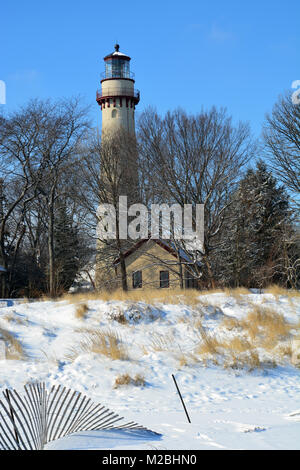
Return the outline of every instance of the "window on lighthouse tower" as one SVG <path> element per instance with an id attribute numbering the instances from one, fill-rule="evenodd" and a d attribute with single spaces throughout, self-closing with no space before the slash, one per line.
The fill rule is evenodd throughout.
<path id="1" fill-rule="evenodd" d="M 106 78 L 129 78 L 130 76 L 130 69 L 129 62 L 126 60 L 118 58 L 112 58 L 107 60 L 106 61 L 106 67 L 105 74 Z"/>

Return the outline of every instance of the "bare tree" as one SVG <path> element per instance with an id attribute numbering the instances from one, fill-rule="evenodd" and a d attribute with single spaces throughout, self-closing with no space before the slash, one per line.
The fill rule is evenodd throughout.
<path id="1" fill-rule="evenodd" d="M 121 284 L 124 291 L 128 289 L 127 283 L 126 266 L 123 253 L 136 241 L 127 240 L 122 237 L 119 230 L 120 211 L 119 202 L 119 196 L 126 196 L 129 203 L 140 201 L 137 166 L 136 145 L 135 138 L 126 132 L 119 131 L 118 134 L 108 134 L 102 141 L 96 136 L 92 137 L 86 146 L 82 148 L 83 155 L 81 159 L 81 165 L 80 174 L 81 184 L 78 196 L 82 204 L 88 212 L 87 222 L 90 228 L 96 226 L 101 220 L 98 209 L 100 205 L 109 204 L 115 209 L 115 234 L 114 238 L 107 237 L 98 230 L 94 235 L 97 246 L 97 258 L 96 262 L 97 280 L 97 287 L 104 288 L 116 287 L 118 281 L 113 270 L 113 262 L 116 258 L 120 258 L 121 272 Z"/>
<path id="2" fill-rule="evenodd" d="M 1 207 L 0 233 L 0 255 L 5 268 L 8 264 L 8 254 L 11 253 L 6 242 L 9 222 L 14 226 L 15 234 L 10 229 L 11 244 L 14 248 L 12 263 L 16 261 L 16 251 L 20 246 L 24 233 L 24 224 L 29 221 L 27 210 L 31 203 L 39 197 L 44 199 L 47 209 L 47 217 L 46 226 L 48 233 L 49 273 L 49 290 L 51 295 L 55 295 L 54 270 L 55 266 L 54 253 L 54 219 L 58 201 L 60 196 L 67 193 L 69 189 L 66 174 L 78 156 L 77 149 L 82 138 L 88 127 L 88 123 L 86 118 L 87 110 L 80 105 L 79 99 L 73 99 L 56 102 L 32 100 L 27 106 L 7 117 L 0 120 L 0 145 L 2 192 L 4 196 Z M 34 235 L 32 224 L 26 228 Z"/>
<path id="3" fill-rule="evenodd" d="M 26 207 L 34 198 L 38 191 L 38 185 L 41 178 L 41 163 L 39 158 L 37 149 L 38 145 L 38 135 L 35 116 L 31 113 L 36 104 L 32 103 L 30 105 L 11 115 L 0 120 L 0 141 L 1 181 L 1 200 L 0 241 L 0 258 L 5 268 L 8 268 L 8 257 L 9 249 L 6 244 L 9 224 L 17 208 L 22 204 L 23 210 L 21 214 L 22 219 Z M 6 286 L 3 286 L 2 295 L 6 293 Z M 15 245 L 19 247 L 19 242 Z M 22 221 L 19 221 L 18 227 Z"/>
<path id="4" fill-rule="evenodd" d="M 88 131 L 89 125 L 87 118 L 87 109 L 81 106 L 79 98 L 72 98 L 74 99 L 52 103 L 48 101 L 44 103 L 40 103 L 37 112 L 37 118 L 41 111 L 44 116 L 43 122 L 39 129 L 39 135 L 38 148 L 43 164 L 43 179 L 39 186 L 39 190 L 46 201 L 48 218 L 47 222 L 48 230 L 49 277 L 49 292 L 52 297 L 56 294 L 55 277 L 54 234 L 55 218 L 55 212 L 58 207 L 57 203 L 60 198 L 68 193 L 69 187 L 66 183 L 66 175 L 70 174 L 70 170 L 79 158 L 79 150 L 82 140 Z"/>
<path id="5" fill-rule="evenodd" d="M 210 111 L 202 112 L 196 116 L 188 115 L 180 109 L 173 112 L 168 112 L 163 119 L 153 109 L 149 109 L 142 114 L 138 126 L 138 133 L 141 167 L 144 181 L 148 182 L 151 189 L 147 191 L 148 199 L 153 201 L 158 200 L 171 203 L 188 204 L 204 204 L 205 230 L 203 251 L 198 251 L 197 262 L 201 257 L 210 284 L 213 288 L 215 284 L 213 269 L 211 262 L 211 253 L 218 248 L 217 239 L 223 223 L 227 208 L 230 203 L 230 195 L 242 170 L 254 153 L 255 146 L 252 142 L 248 125 L 240 122 L 235 128 L 224 109 L 218 110 L 214 107 Z M 183 246 L 184 252 L 187 248 Z"/>
<path id="6" fill-rule="evenodd" d="M 300 180 L 300 106 L 293 103 L 290 94 L 280 97 L 274 106 L 271 114 L 267 114 L 263 132 L 266 156 L 271 169 L 278 178 L 295 196 L 295 203 L 299 206 Z"/>

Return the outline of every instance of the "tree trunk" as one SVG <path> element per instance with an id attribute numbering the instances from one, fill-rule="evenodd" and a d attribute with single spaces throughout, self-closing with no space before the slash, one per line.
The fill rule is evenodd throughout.
<path id="1" fill-rule="evenodd" d="M 180 255 L 178 249 L 177 254 L 179 262 L 179 269 L 180 285 L 180 289 L 184 289 L 184 285 L 183 272 L 183 268 Z"/>
<path id="2" fill-rule="evenodd" d="M 48 206 L 48 244 L 49 266 L 49 293 L 51 297 L 54 297 L 56 293 L 55 284 L 55 267 L 54 244 L 54 192 L 52 188 L 50 199 Z"/>
<path id="3" fill-rule="evenodd" d="M 122 254 L 121 252 L 120 257 L 121 274 L 122 280 L 122 287 L 123 291 L 128 291 L 127 279 L 126 264 L 123 256 L 123 252 Z"/>
<path id="4" fill-rule="evenodd" d="M 207 255 L 204 255 L 203 258 L 207 269 L 209 282 L 210 283 L 210 287 L 211 289 L 215 289 L 216 287 L 215 279 L 214 278 L 210 263 L 208 258 Z"/>

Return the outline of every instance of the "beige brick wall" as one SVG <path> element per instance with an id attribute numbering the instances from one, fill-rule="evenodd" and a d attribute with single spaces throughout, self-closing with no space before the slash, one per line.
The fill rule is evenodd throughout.
<path id="1" fill-rule="evenodd" d="M 122 101 L 122 106 L 120 106 L 119 97 L 116 101 L 115 108 L 112 99 L 110 99 L 110 106 L 106 105 L 102 109 L 102 138 L 108 132 L 116 132 L 122 128 L 122 129 L 131 134 L 135 135 L 135 111 L 134 106 L 126 106 L 126 100 L 123 96 Z M 130 96 L 134 96 L 134 84 L 132 81 L 123 79 L 115 79 L 102 82 L 102 90 L 103 96 L 114 96 L 120 94 Z"/>
<path id="2" fill-rule="evenodd" d="M 128 281 L 128 288 L 132 290 L 132 273 L 135 271 L 142 271 L 142 288 L 151 288 L 155 289 L 160 288 L 160 271 L 169 271 L 169 285 L 173 288 L 180 288 L 179 269 L 176 258 L 170 253 L 153 241 L 151 240 L 142 245 L 125 259 Z M 117 267 L 117 276 L 120 277 L 121 273 L 119 264 Z"/>

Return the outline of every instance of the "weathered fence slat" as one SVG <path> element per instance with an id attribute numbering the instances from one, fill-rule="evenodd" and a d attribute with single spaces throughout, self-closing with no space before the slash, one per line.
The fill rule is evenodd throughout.
<path id="1" fill-rule="evenodd" d="M 16 390 L 6 389 L 3 393 L 4 399 L 0 399 L 0 450 L 40 450 L 49 442 L 78 431 L 124 429 L 145 430 L 157 434 L 132 421 L 121 425 L 115 425 L 125 419 L 103 405 L 93 403 L 91 399 L 80 393 L 59 385 L 52 386 L 50 391 L 47 391 L 44 382 L 24 385 L 25 394 L 22 398 Z"/>

